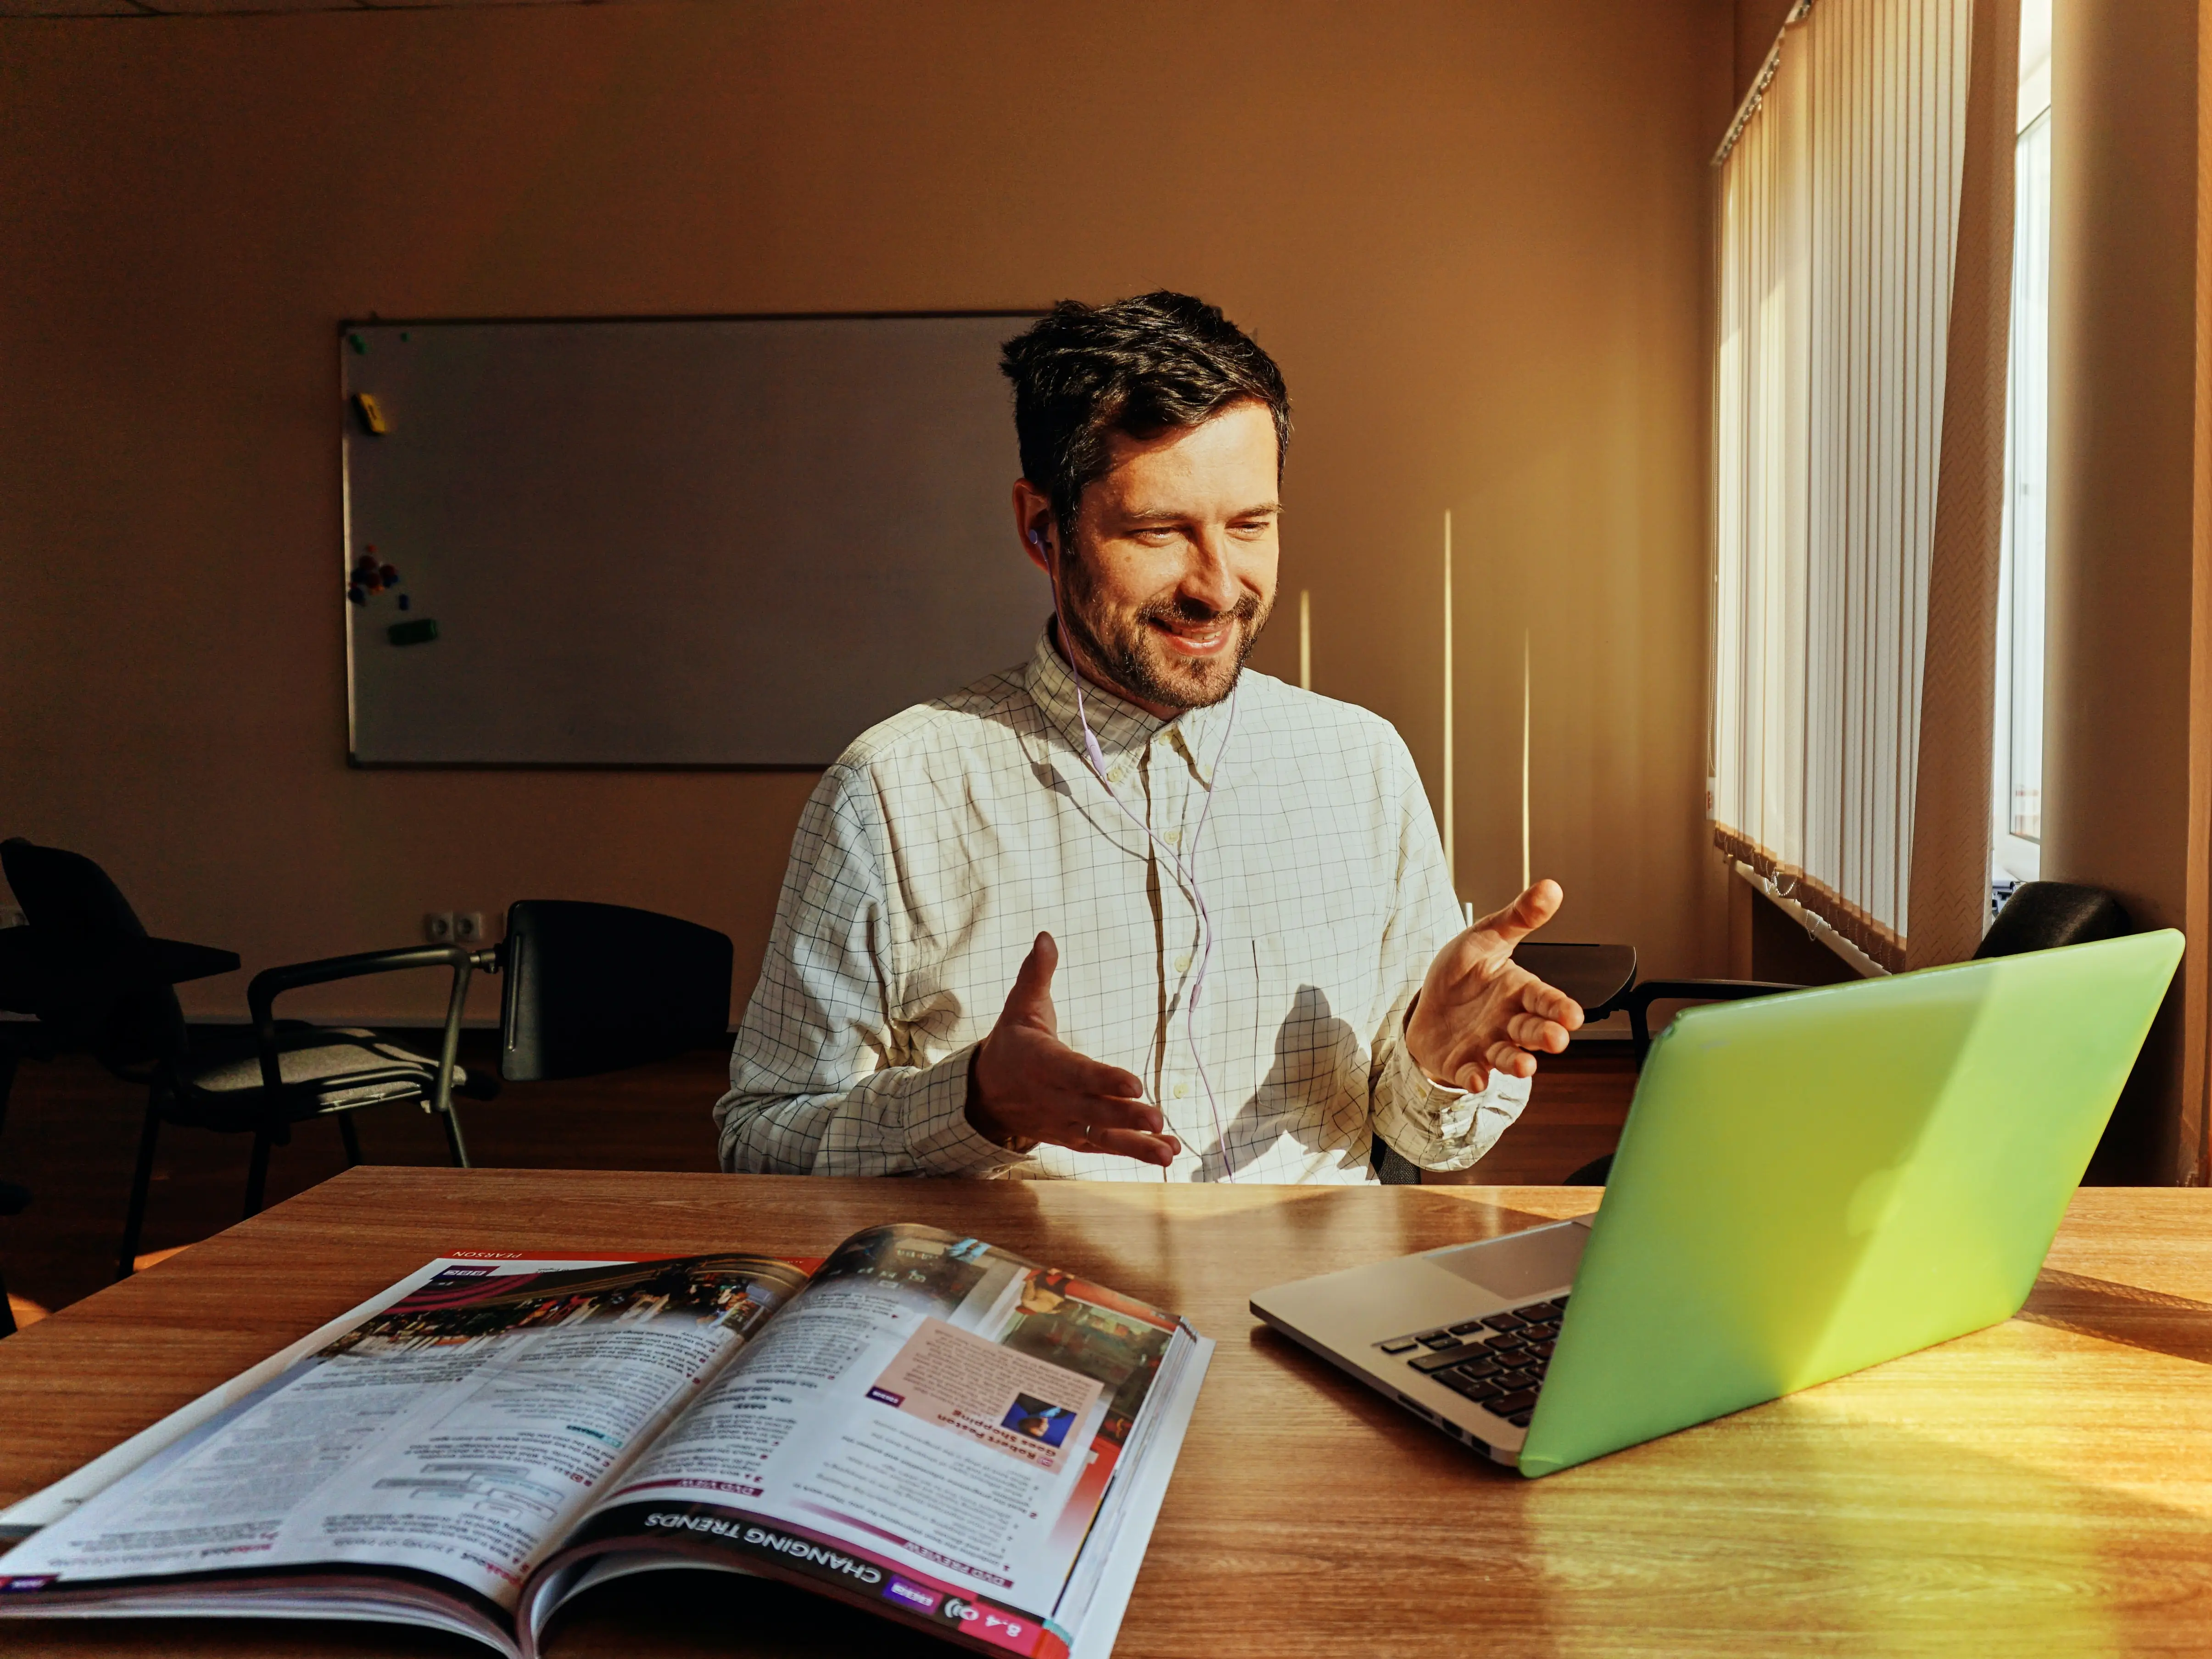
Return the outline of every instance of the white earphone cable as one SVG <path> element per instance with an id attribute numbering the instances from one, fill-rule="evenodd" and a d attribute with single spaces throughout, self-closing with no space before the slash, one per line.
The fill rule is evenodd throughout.
<path id="1" fill-rule="evenodd" d="M 1046 557 L 1053 594 L 1055 625 L 1062 651 L 1067 656 L 1086 757 L 1105 792 L 1175 871 L 1179 883 L 1188 892 L 1200 924 L 1200 957 L 1184 1006 L 1187 1043 L 1206 1100 L 1224 1182 L 1234 1181 L 1218 1103 L 1196 1040 L 1194 1019 L 1216 941 L 1213 924 L 1195 874 L 1199 848 L 1220 786 L 1227 748 L 1234 729 L 1237 697 L 1233 690 L 1205 802 L 1189 842 L 1188 863 L 1115 791 L 1102 749 L 1088 722 L 1082 690 L 1082 676 L 1067 641 L 1055 563 L 1040 536 L 1032 530 L 1030 540 Z"/>

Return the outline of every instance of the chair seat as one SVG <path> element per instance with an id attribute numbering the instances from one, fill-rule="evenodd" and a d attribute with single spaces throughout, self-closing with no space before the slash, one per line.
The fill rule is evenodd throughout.
<path id="1" fill-rule="evenodd" d="M 364 1029 L 301 1027 L 278 1030 L 278 1072 L 284 1087 L 277 1115 L 292 1121 L 386 1103 L 429 1100 L 435 1093 L 438 1063 Z M 245 1041 L 179 1063 L 174 1067 L 179 1091 L 166 1104 L 165 1116 L 198 1127 L 246 1130 L 267 1120 L 259 1062 L 249 1035 Z M 453 1073 L 456 1092 L 466 1086 L 465 1071 L 457 1064 Z"/>

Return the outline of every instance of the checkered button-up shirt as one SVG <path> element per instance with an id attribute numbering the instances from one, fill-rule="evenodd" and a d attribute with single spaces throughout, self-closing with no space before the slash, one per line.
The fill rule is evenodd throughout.
<path id="1" fill-rule="evenodd" d="M 964 1117 L 972 1048 L 990 1030 L 1037 932 L 1051 932 L 1060 955 L 1051 991 L 1063 1042 L 1138 1074 L 1184 1149 L 1166 1179 L 1366 1182 L 1376 1134 L 1418 1166 L 1449 1170 L 1474 1164 L 1520 1113 L 1529 1085 L 1499 1074 L 1479 1094 L 1435 1085 L 1407 1054 L 1403 1022 L 1431 960 L 1462 925 L 1425 795 L 1402 741 L 1380 717 L 1246 671 L 1232 701 L 1162 721 L 1104 692 L 1085 690 L 1088 716 L 1108 768 L 1103 781 L 1086 760 L 1071 671 L 1043 637 L 1025 665 L 896 716 L 864 734 L 822 778 L 799 826 L 763 971 L 733 1049 L 731 1089 L 717 1105 L 721 1162 L 729 1170 L 833 1175 L 995 1174 L 1158 1181 L 1157 1167 L 1048 1145 L 1017 1155 L 978 1135 Z"/>

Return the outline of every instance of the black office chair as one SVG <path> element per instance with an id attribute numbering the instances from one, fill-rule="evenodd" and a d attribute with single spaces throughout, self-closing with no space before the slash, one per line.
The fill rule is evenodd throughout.
<path id="1" fill-rule="evenodd" d="M 460 1021 L 473 972 L 503 973 L 500 1078 L 518 1082 L 580 1076 L 628 1067 L 726 1039 L 733 952 L 730 939 L 715 931 L 645 910 L 583 902 L 536 900 L 510 906 L 505 938 L 496 947 L 424 946 L 353 955 L 265 970 L 248 988 L 255 1047 L 196 1069 L 150 1113 L 123 1259 L 133 1256 L 161 1115 L 213 1127 L 252 1127 L 257 1133 L 246 1213 L 256 1212 L 263 1198 L 270 1146 L 283 1144 L 293 1122 L 337 1114 L 349 1163 L 360 1162 L 359 1145 L 345 1113 L 367 1105 L 416 1101 L 441 1119 L 456 1167 L 470 1167 L 453 1091 L 487 1100 L 498 1093 L 499 1079 L 468 1074 L 457 1062 Z M 334 1031 L 276 1021 L 275 1000 L 294 988 L 379 973 L 442 965 L 453 976 L 438 1062 L 362 1030 Z"/>
<path id="2" fill-rule="evenodd" d="M 505 939 L 482 964 L 503 973 L 501 1076 L 511 1083 L 595 1075 L 727 1042 L 734 947 L 726 934 L 654 912 L 586 901 L 517 901 L 507 910 Z"/>
<path id="3" fill-rule="evenodd" d="M 358 954 L 267 969 L 247 989 L 255 1046 L 173 1073 L 173 1088 L 150 1107 L 123 1257 L 133 1256 L 161 1119 L 220 1129 L 252 1129 L 256 1136 L 245 1213 L 261 1207 L 271 1146 L 284 1144 L 293 1122 L 337 1115 L 349 1164 L 361 1161 L 354 1126 L 343 1114 L 369 1105 L 416 1102 L 442 1122 L 454 1166 L 471 1167 L 453 1091 L 489 1100 L 501 1083 L 577 1077 L 628 1067 L 726 1039 L 734 950 L 725 934 L 653 912 L 583 901 L 520 901 L 508 908 L 506 937 L 495 947 L 422 946 Z M 299 987 L 427 967 L 447 967 L 453 977 L 437 1063 L 368 1031 L 327 1030 L 275 1020 L 275 1000 Z M 470 1075 L 457 1062 L 460 1024 L 471 975 L 503 972 L 500 1079 Z"/>
<path id="4" fill-rule="evenodd" d="M 13 838 L 0 842 L 0 866 L 27 923 L 0 932 L 0 1008 L 32 1014 L 34 1024 L 13 1024 L 0 1047 L 0 1113 L 4 1110 L 20 1059 L 50 1059 L 68 1049 L 88 1048 L 107 1070 L 140 1086 L 152 1087 L 160 1067 L 185 1054 L 185 1028 L 173 989 L 176 983 L 234 970 L 240 963 L 234 952 L 149 936 L 131 907 L 98 865 L 79 854 Z M 27 1191 L 13 1184 L 0 1194 L 0 1214 L 17 1213 L 30 1201 Z"/>
<path id="5" fill-rule="evenodd" d="M 370 1104 L 418 1098 L 444 1112 L 458 1162 L 465 1160 L 449 1096 L 464 1076 L 449 1064 L 443 1083 L 436 1063 L 362 1029 L 325 1030 L 271 1018 L 273 997 L 295 985 L 397 968 L 449 965 L 457 981 L 447 1036 L 449 1062 L 470 953 L 453 948 L 392 952 L 324 963 L 270 970 L 249 986 L 252 1030 L 192 1047 L 173 981 L 237 967 L 234 954 L 148 939 L 131 906 L 97 864 L 79 854 L 14 839 L 0 846 L 0 862 L 31 927 L 43 941 L 46 970 L 42 1022 L 52 1024 L 58 1042 L 84 1042 L 110 1073 L 148 1091 L 148 1103 L 118 1261 L 117 1278 L 130 1274 L 140 1241 L 160 1131 L 164 1122 L 254 1135 L 244 1208 L 249 1217 L 263 1206 L 270 1147 L 289 1142 L 293 1125 L 311 1118 L 337 1115 L 349 1161 L 361 1158 L 355 1127 L 342 1115 Z"/>
<path id="6" fill-rule="evenodd" d="M 2104 890 L 2073 884 L 2039 881 L 2022 884 L 2012 893 L 1971 958 L 1980 960 L 2096 941 L 2128 934 L 2133 925 L 2118 901 Z M 1794 983 L 1723 980 L 1646 981 L 1633 987 L 1621 1002 L 1630 1018 L 1636 1062 L 1639 1069 L 1650 1050 L 1649 1008 L 1656 1002 L 1734 1000 L 1808 988 Z M 1563 1184 L 1601 1187 L 1608 1178 L 1613 1155 L 1607 1154 L 1573 1171 Z"/>

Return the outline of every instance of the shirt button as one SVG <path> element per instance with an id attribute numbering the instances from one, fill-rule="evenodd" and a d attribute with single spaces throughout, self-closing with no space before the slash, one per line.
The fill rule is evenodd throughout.
<path id="1" fill-rule="evenodd" d="M 1187 952 L 1176 957 L 1173 963 L 1174 969 L 1178 973 L 1188 972 L 1192 959 Z"/>
<path id="2" fill-rule="evenodd" d="M 1186 1097 L 1188 1091 L 1188 1085 L 1182 1083 L 1177 1083 L 1174 1087 L 1172 1092 L 1173 1097 L 1179 1099 Z"/>
<path id="3" fill-rule="evenodd" d="M 1108 775 L 1109 782 L 1117 785 L 1124 781 L 1126 775 L 1125 769 L 1117 766 L 1110 769 Z"/>
<path id="4" fill-rule="evenodd" d="M 1182 832 L 1179 829 L 1167 830 L 1164 838 L 1170 846 L 1179 846 L 1182 837 Z"/>

